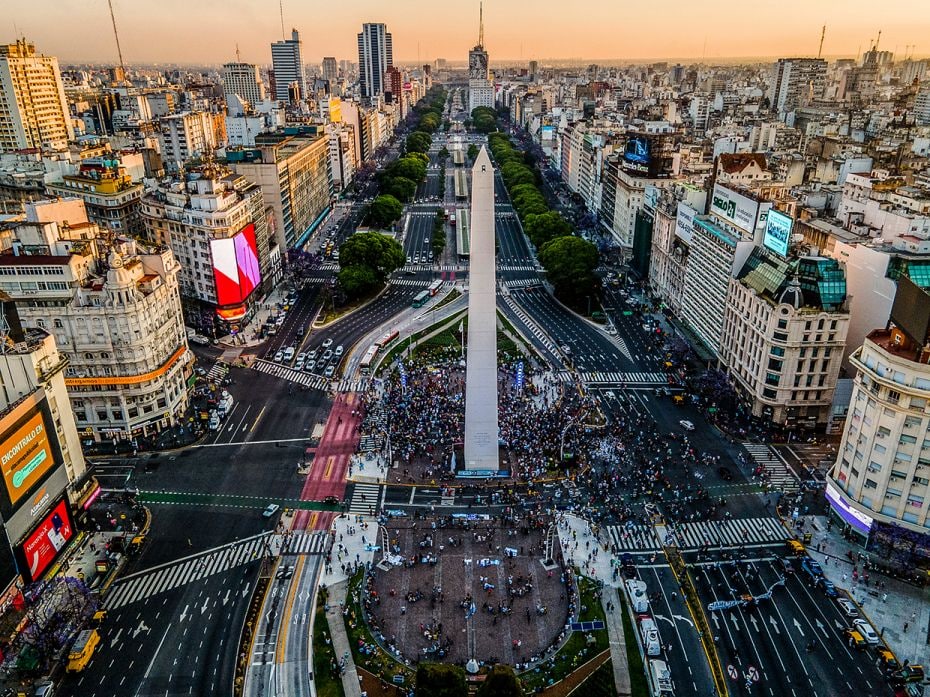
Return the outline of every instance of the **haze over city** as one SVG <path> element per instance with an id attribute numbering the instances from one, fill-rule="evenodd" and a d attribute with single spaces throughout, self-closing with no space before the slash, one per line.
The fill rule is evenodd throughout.
<path id="1" fill-rule="evenodd" d="M 486 44 L 495 62 L 537 59 L 617 60 L 766 58 L 781 55 L 817 55 L 821 26 L 828 25 L 823 54 L 828 57 L 853 57 L 866 50 L 882 29 L 881 48 L 903 54 L 906 48 L 923 56 L 930 26 L 930 3 L 914 0 L 789 0 L 759 7 L 741 0 L 672 1 L 660 3 L 593 0 L 578 7 L 562 0 L 491 0 L 485 4 Z M 114 0 L 126 63 L 218 64 L 232 58 L 238 45 L 242 61 L 267 62 L 267 42 L 281 39 L 279 4 L 274 0 L 164 0 L 157 2 Z M 460 61 L 477 37 L 477 1 L 439 3 L 426 0 L 354 0 L 338 5 L 317 1 L 284 0 L 285 31 L 296 27 L 304 38 L 307 61 L 324 56 L 350 57 L 355 54 L 354 35 L 362 21 L 388 22 L 394 35 L 395 60 L 402 63 L 443 58 Z M 91 42 L 74 33 L 74 22 L 103 31 L 110 22 L 106 3 L 83 0 L 13 0 L 4 5 L 5 29 L 30 39 L 65 62 L 114 62 L 115 50 L 111 38 L 101 33 Z"/>

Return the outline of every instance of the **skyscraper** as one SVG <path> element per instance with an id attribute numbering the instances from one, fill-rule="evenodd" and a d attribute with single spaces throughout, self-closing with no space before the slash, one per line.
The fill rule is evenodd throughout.
<path id="1" fill-rule="evenodd" d="M 229 95 L 237 95 L 243 100 L 249 103 L 249 107 L 254 107 L 265 99 L 265 93 L 264 86 L 261 80 L 258 68 L 255 64 L 236 62 L 230 62 L 223 65 L 224 94 Z M 227 103 L 231 100 L 226 96 Z"/>
<path id="2" fill-rule="evenodd" d="M 383 23 L 365 23 L 362 28 L 362 32 L 357 35 L 359 60 L 359 79 L 361 96 L 368 101 L 373 101 L 380 97 L 385 90 L 384 77 L 388 68 L 393 66 L 392 37 Z"/>
<path id="3" fill-rule="evenodd" d="M 301 43 L 297 29 L 292 29 L 292 37 L 282 41 L 271 43 L 273 69 L 275 80 L 275 92 L 274 96 L 277 101 L 289 102 L 289 89 L 295 81 L 299 89 L 301 98 L 305 98 L 308 94 L 301 53 Z"/>
<path id="4" fill-rule="evenodd" d="M 769 93 L 769 98 L 772 110 L 779 114 L 784 114 L 823 96 L 826 81 L 827 63 L 824 59 L 800 58 L 780 59 L 775 63 Z"/>
<path id="5" fill-rule="evenodd" d="M 483 5 L 479 3 L 479 31 L 478 42 L 474 48 L 469 51 L 469 112 L 480 106 L 494 108 L 494 89 L 490 79 L 488 54 L 484 47 L 483 18 Z"/>
<path id="6" fill-rule="evenodd" d="M 74 137 L 57 58 L 36 53 L 34 44 L 21 39 L 14 44 L 0 45 L 0 152 L 31 148 L 52 149 L 62 149 Z"/>
<path id="7" fill-rule="evenodd" d="M 338 77 L 338 71 L 336 57 L 324 57 L 322 61 L 322 71 L 323 79 L 328 81 L 331 83 L 336 81 Z"/>

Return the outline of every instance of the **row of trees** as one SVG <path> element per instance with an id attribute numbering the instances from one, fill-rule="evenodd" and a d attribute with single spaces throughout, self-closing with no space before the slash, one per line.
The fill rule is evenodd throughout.
<path id="1" fill-rule="evenodd" d="M 490 133 L 497 130 L 497 113 L 494 109 L 487 107 L 479 106 L 472 110 L 471 115 L 471 127 L 475 130 L 482 133 Z"/>
<path id="2" fill-rule="evenodd" d="M 586 308 L 588 299 L 596 297 L 599 281 L 594 272 L 598 264 L 598 251 L 594 245 L 574 235 L 571 224 L 558 212 L 550 209 L 540 186 L 542 179 L 534 161 L 527 158 L 526 154 L 515 148 L 509 138 L 504 133 L 492 133 L 488 139 L 489 147 L 508 189 L 514 207 L 530 240 L 537 248 L 539 261 L 544 267 L 558 297 L 569 305 L 578 309 Z"/>
<path id="3" fill-rule="evenodd" d="M 390 236 L 377 232 L 365 232 L 352 235 L 340 247 L 340 270 L 338 278 L 341 287 L 348 298 L 353 299 L 365 296 L 381 287 L 385 282 L 389 274 L 404 264 L 406 259 L 403 249 L 399 243 Z"/>

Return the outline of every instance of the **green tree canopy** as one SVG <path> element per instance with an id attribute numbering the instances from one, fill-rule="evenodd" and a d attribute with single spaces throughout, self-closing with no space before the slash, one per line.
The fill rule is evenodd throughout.
<path id="1" fill-rule="evenodd" d="M 573 236 L 562 236 L 551 240 L 541 247 L 538 254 L 539 260 L 546 270 L 549 281 L 553 284 L 557 297 L 573 307 L 582 307 L 588 296 L 595 297 L 598 286 L 598 279 L 594 272 L 598 264 L 598 251 L 594 245 L 579 237 Z"/>
<path id="2" fill-rule="evenodd" d="M 478 155 L 480 150 L 476 144 L 472 143 L 468 146 L 467 153 L 468 159 L 474 160 Z"/>
<path id="3" fill-rule="evenodd" d="M 416 192 L 417 183 L 405 177 L 398 176 L 388 179 L 383 183 L 382 190 L 385 194 L 392 196 L 403 202 L 408 202 L 412 200 Z"/>
<path id="4" fill-rule="evenodd" d="M 497 126 L 497 115 L 494 110 L 486 107 L 476 107 L 471 113 L 472 126 L 476 130 L 483 133 L 490 133 L 496 130 Z"/>
<path id="5" fill-rule="evenodd" d="M 338 275 L 338 281 L 343 291 L 349 299 L 354 299 L 365 296 L 377 288 L 380 284 L 379 280 L 374 270 L 365 266 L 359 265 L 342 267 Z"/>
<path id="6" fill-rule="evenodd" d="M 475 697 L 523 697 L 524 693 L 520 682 L 511 667 L 505 664 L 496 664 L 487 675 L 485 681 L 481 683 Z"/>
<path id="7" fill-rule="evenodd" d="M 411 153 L 390 164 L 384 171 L 382 176 L 384 181 L 397 176 L 404 177 L 418 183 L 423 180 L 426 174 L 428 158 L 420 153 Z"/>
<path id="8" fill-rule="evenodd" d="M 377 232 L 366 232 L 353 234 L 340 246 L 340 263 L 343 268 L 360 267 L 371 270 L 378 282 L 382 281 L 392 272 L 403 265 L 405 261 L 405 255 L 403 249 L 399 243 L 391 237 Z"/>
<path id="9" fill-rule="evenodd" d="M 501 175 L 509 188 L 521 184 L 535 184 L 536 179 L 533 171 L 524 165 L 514 161 L 508 161 L 500 166 Z"/>
<path id="10" fill-rule="evenodd" d="M 391 195 L 378 195 L 368 208 L 368 221 L 372 226 L 384 228 L 388 227 L 395 221 L 399 219 L 403 211 L 403 205 L 398 199 Z"/>
<path id="11" fill-rule="evenodd" d="M 419 129 L 425 131 L 432 133 L 438 128 L 442 118 L 434 112 L 428 112 L 420 119 Z"/>
<path id="12" fill-rule="evenodd" d="M 571 226 L 559 213 L 551 210 L 544 213 L 526 215 L 524 222 L 524 228 L 527 235 L 538 249 L 554 238 L 570 235 L 572 231 Z"/>
<path id="13" fill-rule="evenodd" d="M 431 143 L 431 138 L 430 134 L 423 131 L 416 131 L 407 136 L 405 143 L 405 148 L 408 153 L 417 152 L 425 153 L 429 150 Z"/>
<path id="14" fill-rule="evenodd" d="M 464 669 L 459 666 L 452 664 L 420 663 L 417 669 L 415 690 L 417 697 L 467 697 L 468 691 Z"/>

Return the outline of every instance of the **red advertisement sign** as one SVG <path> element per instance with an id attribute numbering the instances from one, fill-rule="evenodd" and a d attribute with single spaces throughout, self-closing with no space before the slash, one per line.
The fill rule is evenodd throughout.
<path id="1" fill-rule="evenodd" d="M 66 500 L 63 499 L 57 503 L 36 528 L 25 540 L 18 551 L 22 565 L 20 570 L 26 582 L 32 582 L 41 576 L 55 560 L 75 533 Z"/>

